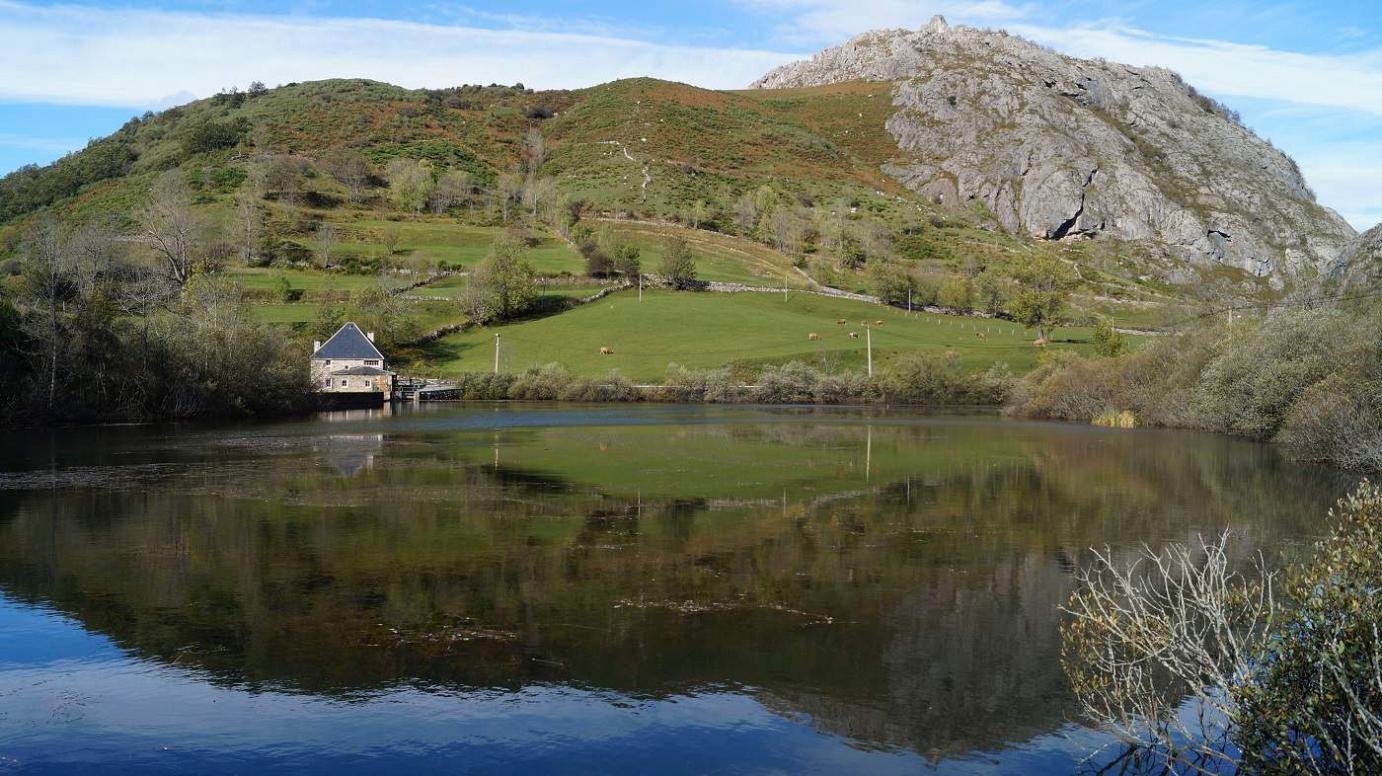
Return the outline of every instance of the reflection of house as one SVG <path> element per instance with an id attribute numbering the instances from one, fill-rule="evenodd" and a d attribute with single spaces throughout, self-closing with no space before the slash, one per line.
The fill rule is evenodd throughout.
<path id="1" fill-rule="evenodd" d="M 354 322 L 344 324 L 326 343 L 316 342 L 311 359 L 311 379 L 317 390 L 324 393 L 382 393 L 383 400 L 389 400 L 393 391 L 395 375 L 389 371 L 383 354 L 374 346 L 373 333 L 366 334 Z"/>

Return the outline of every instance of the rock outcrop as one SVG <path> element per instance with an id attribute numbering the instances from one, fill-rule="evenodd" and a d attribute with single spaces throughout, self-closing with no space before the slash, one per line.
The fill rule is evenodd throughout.
<path id="1" fill-rule="evenodd" d="M 894 113 L 886 126 L 898 143 L 899 157 L 883 169 L 910 189 L 944 204 L 964 208 L 981 202 L 1005 230 L 1050 239 L 1101 233 L 1154 244 L 1171 256 L 1199 265 L 1229 264 L 1280 284 L 1291 276 L 1312 276 L 1332 266 L 1356 234 L 1338 214 L 1317 204 L 1294 161 L 1243 126 L 1231 111 L 1203 96 L 1170 70 L 1067 57 L 1010 34 L 948 25 L 939 16 L 920 31 L 893 30 L 865 33 L 842 45 L 772 71 L 752 86 L 759 88 L 803 87 L 861 79 L 895 82 Z"/>
<path id="2" fill-rule="evenodd" d="M 1379 224 L 1355 239 L 1344 252 L 1342 257 L 1330 274 L 1331 280 L 1337 281 L 1340 288 L 1347 294 L 1382 291 L 1382 224 Z"/>

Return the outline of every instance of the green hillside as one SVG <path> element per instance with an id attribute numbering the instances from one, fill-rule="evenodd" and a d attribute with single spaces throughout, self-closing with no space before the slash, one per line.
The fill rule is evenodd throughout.
<path id="1" fill-rule="evenodd" d="M 1035 330 L 992 320 L 989 341 L 972 336 L 973 312 L 1010 318 L 1027 298 L 1054 283 L 1066 299 L 1053 323 L 1088 327 L 1098 316 L 1130 327 L 1155 327 L 1196 312 L 1199 287 L 1144 246 L 1107 239 L 1048 242 L 998 232 L 983 208 L 947 209 L 909 192 L 881 171 L 896 150 L 885 124 L 892 109 L 886 86 L 865 82 L 779 91 L 719 92 L 649 79 L 632 79 L 575 91 L 536 92 L 515 85 L 415 91 L 364 80 L 334 80 L 228 93 L 132 119 L 117 132 L 47 167 L 26 168 L 0 179 L 0 303 L 14 306 L 19 336 L 31 358 L 20 371 L 34 380 L 54 322 L 44 318 L 46 294 L 77 293 L 82 304 L 64 304 L 65 347 L 100 347 L 81 327 L 110 331 L 143 352 L 146 334 L 216 337 L 198 316 L 224 303 L 237 320 L 266 327 L 288 370 L 311 343 L 349 319 L 368 325 L 411 371 L 436 374 L 471 369 L 497 322 L 509 341 L 508 367 L 561 361 L 579 375 L 617 369 L 638 380 L 657 380 L 671 361 L 694 367 L 733 366 L 747 381 L 758 366 L 800 359 L 826 371 L 862 369 L 861 347 L 833 324 L 835 318 L 888 321 L 875 335 L 880 365 L 909 350 L 953 352 L 953 361 L 978 371 L 1000 362 L 1021 373 L 1036 363 Z M 744 295 L 651 291 L 636 309 L 625 292 L 586 308 L 578 302 L 612 285 L 655 285 L 672 244 L 684 244 L 697 281 L 800 290 L 829 287 L 954 311 L 955 315 L 893 320 L 897 309 L 804 296 Z M 509 255 L 526 285 L 515 307 L 493 307 L 496 258 Z M 162 251 L 171 224 L 181 225 L 181 269 Z M 1057 333 L 1053 348 L 1083 348 L 1089 329 Z M 74 382 L 93 359 L 76 349 L 68 357 Z M 45 268 L 71 275 L 67 286 L 38 280 Z M 1244 281 L 1225 269 L 1216 281 L 1242 289 Z M 180 343 L 197 370 L 197 348 L 221 345 Z M 473 326 L 433 343 L 432 331 Z M 77 256 L 98 256 L 102 266 L 84 268 Z M 157 365 L 131 351 L 143 370 Z M 214 304 L 188 297 L 192 286 Z M 105 366 L 101 380 L 125 367 Z"/>

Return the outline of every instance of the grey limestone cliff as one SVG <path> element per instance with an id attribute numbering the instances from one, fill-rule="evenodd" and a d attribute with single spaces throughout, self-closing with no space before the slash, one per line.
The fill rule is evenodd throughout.
<path id="1" fill-rule="evenodd" d="M 1068 57 L 1006 33 L 950 26 L 938 17 L 920 31 L 895 30 L 866 33 L 804 61 L 781 66 L 753 84 L 758 88 L 802 87 L 862 79 L 893 82 L 895 111 L 886 127 L 898 142 L 899 154 L 884 170 L 915 192 L 956 208 L 982 203 L 1005 230 L 1051 239 L 1103 233 L 1153 245 L 1169 256 L 1201 266 L 1226 264 L 1280 283 L 1290 276 L 1310 277 L 1332 266 L 1356 234 L 1338 214 L 1318 204 L 1293 160 L 1245 128 L 1229 110 L 1198 93 L 1171 70 Z"/>

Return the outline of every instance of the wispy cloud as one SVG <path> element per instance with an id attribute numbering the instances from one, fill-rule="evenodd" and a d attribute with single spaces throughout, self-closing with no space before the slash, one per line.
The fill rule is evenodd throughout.
<path id="1" fill-rule="evenodd" d="M 716 87 L 739 87 L 793 55 L 768 51 L 665 45 L 603 35 L 497 29 L 369 19 L 284 17 L 166 12 L 74 6 L 41 7 L 0 0 L 0 99 L 99 105 L 149 106 L 191 94 L 203 97 L 224 87 L 261 80 L 269 84 L 346 76 L 369 77 L 411 87 L 454 85 L 469 82 L 518 82 L 546 88 L 581 87 L 623 77 L 652 76 Z"/>

